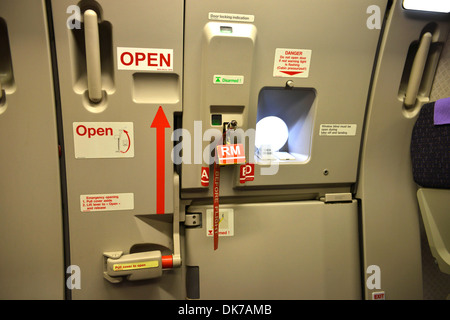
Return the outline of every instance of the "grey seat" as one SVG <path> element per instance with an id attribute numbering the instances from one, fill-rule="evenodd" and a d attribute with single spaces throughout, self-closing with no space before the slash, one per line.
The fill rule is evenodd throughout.
<path id="1" fill-rule="evenodd" d="M 413 129 L 411 141 L 411 157 L 414 181 L 419 185 L 417 196 L 420 209 L 432 255 L 436 260 L 441 271 L 450 275 L 450 152 L 450 121 L 439 119 L 435 109 L 437 103 L 439 108 L 450 114 L 450 97 L 423 106 Z"/>

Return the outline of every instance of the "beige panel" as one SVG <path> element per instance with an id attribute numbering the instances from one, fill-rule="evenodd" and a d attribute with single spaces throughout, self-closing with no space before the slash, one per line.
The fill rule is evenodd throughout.
<path id="1" fill-rule="evenodd" d="M 64 271 L 62 223 L 62 213 L 55 106 L 46 14 L 44 1 L 11 0 L 0 2 L 0 17 L 6 22 L 11 52 L 14 86 L 4 86 L 6 94 L 0 108 L 0 202 L 0 299 L 64 299 Z M 0 45 L 4 47 L 4 37 Z"/>
<path id="2" fill-rule="evenodd" d="M 202 227 L 186 228 L 186 266 L 199 266 L 199 289 L 200 299 L 332 299 L 361 299 L 361 285 L 358 234 L 358 220 L 357 203 L 326 204 L 319 201 L 302 201 L 300 202 L 281 202 L 223 205 L 220 209 L 232 209 L 234 213 L 234 236 L 220 236 L 218 249 L 213 251 L 213 237 L 207 237 L 207 220 L 205 212 L 213 206 L 193 206 L 188 209 L 189 213 L 201 213 Z"/>
<path id="3" fill-rule="evenodd" d="M 294 163 L 287 161 L 280 164 L 276 174 L 270 175 L 261 173 L 263 165 L 257 164 L 254 181 L 239 186 L 239 169 L 232 172 L 227 179 L 232 181 L 232 186 L 247 189 L 253 187 L 340 184 L 348 186 L 356 181 L 360 142 L 367 97 L 380 30 L 366 27 L 369 16 L 366 12 L 369 6 L 377 5 L 382 19 L 387 1 L 279 1 L 275 4 L 269 1 L 207 1 L 189 0 L 186 4 L 184 99 L 183 127 L 191 132 L 191 138 L 194 138 L 194 121 L 202 121 L 202 131 L 194 139 L 199 139 L 204 131 L 210 128 L 210 104 L 235 105 L 244 106 L 243 121 L 237 125 L 244 130 L 255 129 L 258 116 L 261 90 L 266 87 L 278 89 L 281 94 L 292 92 L 285 88 L 287 80 L 292 80 L 295 89 L 313 89 L 316 98 L 302 105 L 302 96 L 294 98 L 299 104 L 290 109 L 286 106 L 292 103 L 289 98 L 281 99 L 277 98 L 270 102 L 273 115 L 286 118 L 286 122 L 291 122 L 293 132 L 300 127 L 306 127 L 308 132 L 291 136 L 293 146 L 289 151 L 300 149 L 300 145 L 310 145 L 306 159 L 301 157 Z M 210 21 L 209 12 L 244 14 L 254 16 L 254 22 L 241 22 L 255 27 L 254 51 L 247 50 L 247 54 L 254 54 L 251 59 L 246 55 L 234 62 L 222 56 L 214 63 L 204 64 L 205 45 L 209 45 L 202 34 Z M 312 50 L 308 78 L 273 77 L 276 48 Z M 183 192 L 201 188 L 200 177 L 201 167 L 194 155 L 195 145 L 191 142 L 191 163 L 183 163 L 182 182 Z M 234 65 L 239 66 L 242 59 L 253 65 L 250 75 L 247 68 L 240 68 L 245 77 L 243 85 L 212 85 L 212 74 L 227 74 L 235 72 Z M 342 137 L 319 135 L 320 124 L 352 124 L 357 126 L 355 134 Z M 228 58 L 233 59 L 235 52 L 240 52 L 242 44 L 235 41 L 234 46 L 230 46 Z M 243 190 L 224 190 L 227 194 L 243 195 Z M 213 101 L 208 94 L 212 90 L 222 101 Z M 249 162 L 254 162 L 253 154 L 247 154 Z M 297 112 L 299 108 L 310 109 L 305 113 Z M 208 145 L 209 141 L 203 143 L 201 151 Z M 230 21 L 221 21 L 225 25 L 230 25 Z M 206 81 L 209 85 L 202 86 Z"/>
<path id="4" fill-rule="evenodd" d="M 387 299 L 422 299 L 422 278 L 419 229 L 419 212 L 415 193 L 416 187 L 412 177 L 409 149 L 412 129 L 421 103 L 427 100 L 425 96 L 421 98 L 421 102 L 407 112 L 403 106 L 403 97 L 398 94 L 406 58 L 410 44 L 417 40 L 430 22 L 434 22 L 433 42 L 443 42 L 447 37 L 449 26 L 443 15 L 406 13 L 401 6 L 401 1 L 395 1 L 386 23 L 386 29 L 381 47 L 366 124 L 357 196 L 362 200 L 362 227 L 364 259 L 364 269 L 371 265 L 379 265 L 381 272 L 381 290 L 385 291 Z M 371 292 L 380 290 L 369 290 L 366 286 L 365 297 L 371 300 Z"/>

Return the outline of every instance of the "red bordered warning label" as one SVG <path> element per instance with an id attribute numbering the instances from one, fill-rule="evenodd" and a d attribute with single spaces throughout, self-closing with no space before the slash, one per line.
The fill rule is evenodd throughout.
<path id="1" fill-rule="evenodd" d="M 173 71 L 173 49 L 140 48 L 117 47 L 117 66 L 118 70 L 136 70 L 157 72 L 160 71 Z"/>
<path id="2" fill-rule="evenodd" d="M 312 52 L 312 50 L 306 49 L 293 49 L 277 48 L 275 52 L 273 75 L 275 77 L 288 77 L 307 78 L 309 75 L 310 64 Z"/>
<path id="3" fill-rule="evenodd" d="M 246 163 L 248 164 L 241 165 L 240 168 L 240 183 L 242 184 L 248 181 L 253 181 L 254 179 L 254 164 L 252 163 Z"/>
<path id="4" fill-rule="evenodd" d="M 202 167 L 201 170 L 201 185 L 204 186 L 209 186 L 209 167 Z"/>
<path id="5" fill-rule="evenodd" d="M 116 194 L 98 194 L 84 195 L 80 195 L 80 202 L 81 212 L 88 212 L 107 211 L 126 210 L 130 210 L 134 209 L 134 193 L 118 193 Z"/>

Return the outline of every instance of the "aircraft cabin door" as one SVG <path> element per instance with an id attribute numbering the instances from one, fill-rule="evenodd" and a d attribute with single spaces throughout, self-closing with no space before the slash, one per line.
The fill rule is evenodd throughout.
<path id="1" fill-rule="evenodd" d="M 176 210 L 177 182 L 171 159 L 172 142 L 171 135 L 174 128 L 174 114 L 181 111 L 183 40 L 183 0 L 174 1 L 168 6 L 166 1 L 51 1 L 54 27 L 64 140 L 64 152 L 67 171 L 67 189 L 70 263 L 81 269 L 81 288 L 72 290 L 72 299 L 169 299 L 182 298 L 181 269 L 175 269 L 174 251 L 179 251 L 173 240 L 173 214 Z"/>
<path id="2" fill-rule="evenodd" d="M 362 288 L 359 258 L 358 204 L 352 194 L 352 186 L 356 183 L 360 147 L 371 80 L 381 30 L 367 25 L 369 7 L 377 7 L 382 18 L 387 5 L 387 1 L 232 1 L 211 1 L 187 0 L 185 14 L 185 51 L 183 129 L 192 134 L 182 138 L 181 172 L 182 198 L 193 200 L 186 212 L 186 234 L 187 298 L 199 299 L 362 299 Z"/>

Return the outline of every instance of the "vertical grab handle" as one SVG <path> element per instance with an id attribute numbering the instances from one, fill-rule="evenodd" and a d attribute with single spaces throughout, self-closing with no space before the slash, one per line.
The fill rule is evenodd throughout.
<path id="1" fill-rule="evenodd" d="M 102 98 L 101 67 L 100 52 L 99 35 L 97 13 L 92 10 L 86 10 L 84 13 L 84 29 L 85 37 L 86 59 L 87 74 L 88 94 L 89 99 L 94 102 L 99 102 Z"/>
<path id="2" fill-rule="evenodd" d="M 404 103 L 406 107 L 410 107 L 414 105 L 416 100 L 419 88 L 422 78 L 424 69 L 427 59 L 430 46 L 431 45 L 432 35 L 429 31 L 422 36 L 412 67 L 410 75 L 405 96 Z"/>

